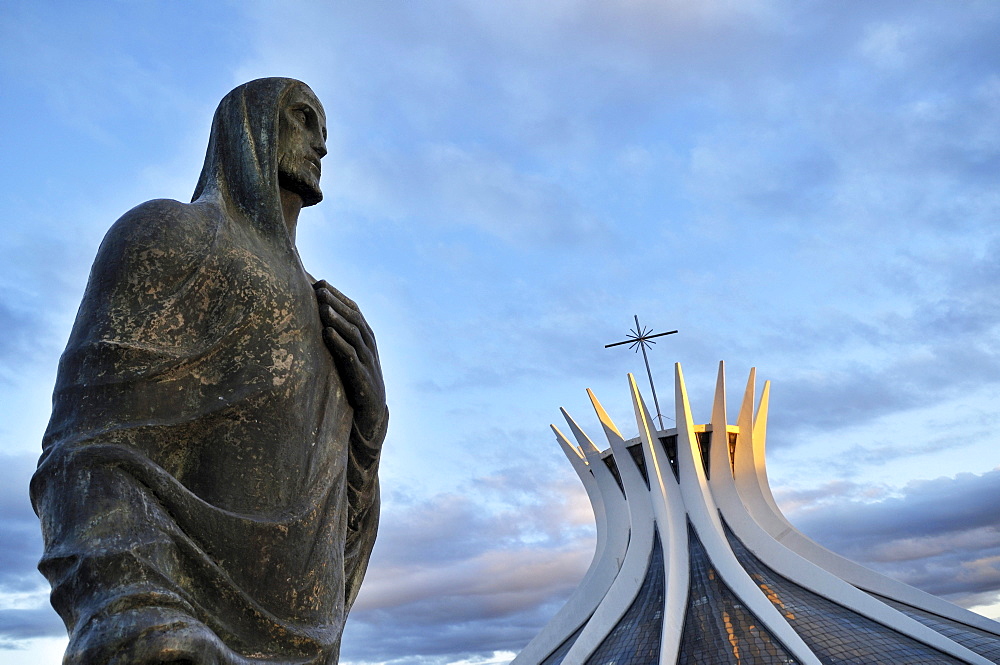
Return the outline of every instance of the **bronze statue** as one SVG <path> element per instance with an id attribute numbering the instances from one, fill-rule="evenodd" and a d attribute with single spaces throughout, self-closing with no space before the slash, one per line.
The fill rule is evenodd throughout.
<path id="1" fill-rule="evenodd" d="M 299 210 L 320 201 L 320 159 L 327 153 L 324 109 L 305 83 L 270 77 L 241 85 L 222 99 L 214 118 L 206 160 L 191 204 L 156 199 L 132 209 L 113 225 L 100 247 L 59 371 L 41 458 L 31 484 L 32 501 L 42 523 L 46 551 L 38 567 L 52 584 L 52 602 L 70 633 L 66 665 L 153 664 L 337 663 L 343 623 L 359 588 L 375 538 L 379 510 L 377 467 L 388 418 L 375 339 L 356 305 L 325 282 L 312 280 L 301 264 L 294 242 Z"/>

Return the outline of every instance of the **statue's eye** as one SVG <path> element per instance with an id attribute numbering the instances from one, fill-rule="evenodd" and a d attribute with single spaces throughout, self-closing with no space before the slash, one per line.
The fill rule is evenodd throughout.
<path id="1" fill-rule="evenodd" d="M 303 109 L 299 108 L 300 109 L 295 109 L 294 113 L 299 120 L 303 123 L 307 123 L 308 116 L 307 112 Z"/>

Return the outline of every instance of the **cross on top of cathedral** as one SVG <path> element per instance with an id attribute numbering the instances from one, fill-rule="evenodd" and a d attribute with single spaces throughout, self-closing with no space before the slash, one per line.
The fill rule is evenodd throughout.
<path id="1" fill-rule="evenodd" d="M 629 330 L 628 339 L 605 345 L 606 348 L 627 344 L 637 353 L 641 349 L 653 398 L 660 429 L 664 430 L 663 415 L 661 414 L 646 351 L 647 347 L 650 347 L 656 343 L 653 339 L 659 337 L 677 333 L 678 330 L 652 334 L 652 328 L 646 328 L 640 325 L 637 314 L 635 317 L 635 330 Z"/>

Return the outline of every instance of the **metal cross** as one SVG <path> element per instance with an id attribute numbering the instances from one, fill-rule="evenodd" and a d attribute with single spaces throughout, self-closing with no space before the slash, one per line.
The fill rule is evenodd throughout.
<path id="1" fill-rule="evenodd" d="M 653 345 L 657 342 L 651 340 L 654 338 L 677 333 L 678 329 L 667 332 L 654 334 L 651 334 L 652 328 L 646 329 L 640 326 L 637 315 L 634 316 L 636 326 L 635 330 L 630 330 L 629 339 L 614 343 L 605 345 L 606 348 L 627 344 L 637 353 L 641 349 L 647 371 L 647 373 L 661 430 L 665 429 L 663 423 L 663 417 L 660 410 L 646 351 L 647 346 Z"/>

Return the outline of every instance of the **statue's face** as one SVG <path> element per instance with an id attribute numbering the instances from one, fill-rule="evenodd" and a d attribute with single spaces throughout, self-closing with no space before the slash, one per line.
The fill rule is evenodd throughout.
<path id="1" fill-rule="evenodd" d="M 313 205 L 323 200 L 319 183 L 321 174 L 321 158 L 327 154 L 326 143 L 327 134 L 325 113 L 322 106 L 311 90 L 304 86 L 297 86 L 286 95 L 283 108 L 279 111 L 278 156 L 279 186 L 301 196 L 305 206 Z"/>

